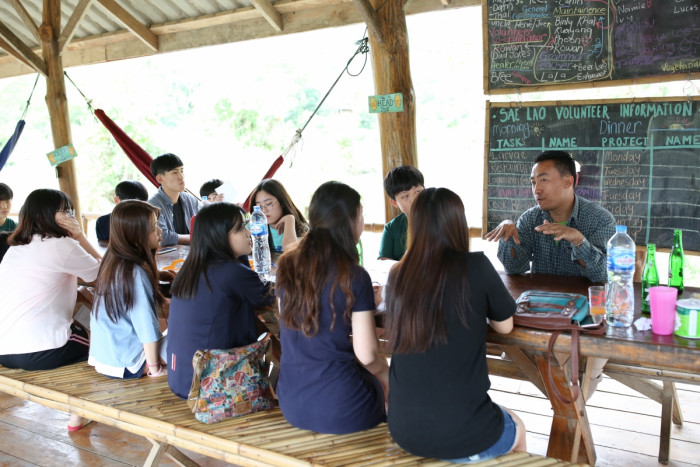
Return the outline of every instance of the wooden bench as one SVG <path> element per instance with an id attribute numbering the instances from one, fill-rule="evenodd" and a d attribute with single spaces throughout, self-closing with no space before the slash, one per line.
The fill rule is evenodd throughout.
<path id="1" fill-rule="evenodd" d="M 83 362 L 54 370 L 31 372 L 0 367 L 0 391 L 62 411 L 76 414 L 145 437 L 154 445 L 144 465 L 157 465 L 163 456 L 168 456 L 181 465 L 190 466 L 197 465 L 176 448 L 182 448 L 214 458 L 244 466 L 348 466 L 409 465 L 450 466 L 447 462 L 416 457 L 405 452 L 394 443 L 384 423 L 374 429 L 347 435 L 325 435 L 295 428 L 287 423 L 278 409 L 209 425 L 196 421 L 184 402 L 171 393 L 166 378 L 145 378 L 138 380 L 110 379 L 95 372 L 94 368 Z M 513 466 L 561 466 L 578 465 L 526 453 L 512 453 L 480 464 L 486 466 L 506 465 Z"/>

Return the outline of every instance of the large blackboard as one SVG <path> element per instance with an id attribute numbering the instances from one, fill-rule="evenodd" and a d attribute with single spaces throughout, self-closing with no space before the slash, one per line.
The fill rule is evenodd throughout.
<path id="1" fill-rule="evenodd" d="M 676 75 L 678 79 L 700 72 L 700 0 L 488 0 L 484 11 L 484 40 L 487 44 L 488 54 L 485 59 L 485 90 L 501 90 L 517 87 L 525 91 L 534 86 L 568 85 L 595 81 L 626 80 L 655 76 Z"/>
<path id="2" fill-rule="evenodd" d="M 575 191 L 579 195 L 599 203 L 613 213 L 618 223 L 628 226 L 628 231 L 638 245 L 655 242 L 659 247 L 671 247 L 673 229 L 683 229 L 684 249 L 700 252 L 700 100 L 667 100 L 653 99 L 642 101 L 620 100 L 522 104 L 522 105 L 487 103 L 487 124 L 488 134 L 485 169 L 484 226 L 488 232 L 505 219 L 516 220 L 523 212 L 536 204 L 530 189 L 530 176 L 534 158 L 543 150 L 554 149 L 567 151 L 581 164 L 580 179 Z"/>

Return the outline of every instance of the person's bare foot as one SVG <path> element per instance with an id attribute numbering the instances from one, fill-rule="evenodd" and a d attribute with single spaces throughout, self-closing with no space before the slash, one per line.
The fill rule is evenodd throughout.
<path id="1" fill-rule="evenodd" d="M 67 427 L 69 432 L 73 432 L 77 431 L 81 429 L 86 425 L 92 421 L 85 419 L 77 415 L 73 414 L 70 417 Z"/>

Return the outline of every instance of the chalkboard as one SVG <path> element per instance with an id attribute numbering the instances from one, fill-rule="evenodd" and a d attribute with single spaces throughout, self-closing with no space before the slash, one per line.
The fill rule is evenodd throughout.
<path id="1" fill-rule="evenodd" d="M 667 79 L 682 79 L 689 75 L 700 77 L 700 0 L 487 0 L 484 10 L 484 41 L 488 48 L 484 68 L 484 87 L 486 91 L 501 91 L 518 87 L 523 91 L 536 90 L 527 88 L 556 85 L 560 86 L 599 81 L 624 80 L 608 84 L 624 84 L 639 78 L 667 75 Z"/>
<path id="2" fill-rule="evenodd" d="M 584 101 L 511 104 L 487 103 L 487 135 L 485 163 L 484 227 L 488 232 L 505 219 L 516 220 L 526 210 L 536 205 L 530 189 L 530 175 L 534 159 L 541 151 L 553 149 L 568 151 L 581 166 L 579 180 L 574 193 L 599 203 L 614 215 L 619 224 L 628 225 L 628 232 L 639 246 L 654 242 L 659 247 L 671 247 L 673 229 L 682 229 L 684 249 L 700 251 L 700 100 L 677 99 L 673 100 L 650 99 L 645 101 L 631 100 Z"/>

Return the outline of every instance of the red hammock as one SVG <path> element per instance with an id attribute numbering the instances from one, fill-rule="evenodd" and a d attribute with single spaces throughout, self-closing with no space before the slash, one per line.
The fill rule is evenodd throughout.
<path id="1" fill-rule="evenodd" d="M 152 175 L 150 169 L 150 165 L 153 159 L 147 152 L 134 141 L 112 120 L 108 117 L 102 109 L 95 109 L 95 115 L 105 127 L 109 131 L 128 157 L 142 174 L 157 187 L 161 186 Z M 284 156 L 280 155 L 273 163 L 262 179 L 271 178 L 282 164 L 284 160 Z M 245 201 L 243 206 L 246 211 L 248 211 L 250 194 Z"/>
<path id="2" fill-rule="evenodd" d="M 95 115 L 112 135 L 128 157 L 142 174 L 156 187 L 160 186 L 151 173 L 150 169 L 150 165 L 153 159 L 148 153 L 135 142 L 113 121 L 106 115 L 102 109 L 95 109 Z"/>

